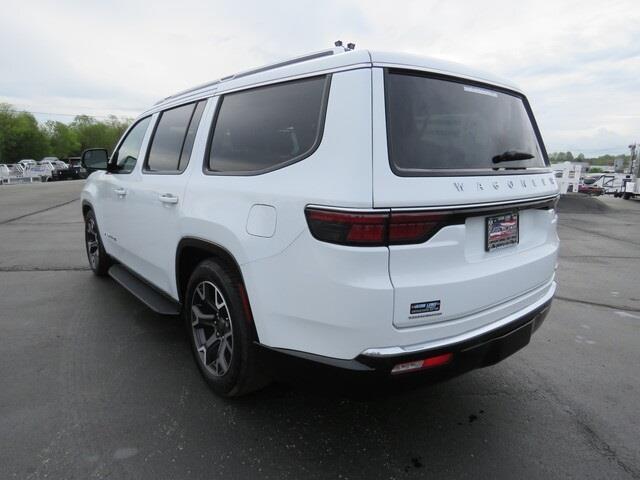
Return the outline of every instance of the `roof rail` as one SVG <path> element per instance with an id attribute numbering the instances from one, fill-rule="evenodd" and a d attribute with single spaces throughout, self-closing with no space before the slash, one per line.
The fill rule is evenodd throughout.
<path id="1" fill-rule="evenodd" d="M 341 48 L 334 49 L 331 49 L 315 52 L 287 60 L 240 72 L 232 76 L 235 79 L 245 77 L 250 75 L 274 69 L 320 58 L 344 52 L 345 50 Z"/>
<path id="2" fill-rule="evenodd" d="M 179 97 L 198 90 L 214 86 L 226 80 L 231 77 L 224 77 L 224 78 L 216 80 L 195 86 L 185 90 L 180 91 L 174 94 L 163 98 L 155 103 L 154 106 L 161 104 L 170 99 Z"/>
<path id="3" fill-rule="evenodd" d="M 167 100 L 174 99 L 195 91 L 211 87 L 223 82 L 230 80 L 244 77 L 263 72 L 287 66 L 341 53 L 348 51 L 350 49 L 340 46 L 336 46 L 338 47 L 315 52 L 296 57 L 286 60 L 244 71 L 231 75 L 223 77 L 219 79 L 184 90 L 164 98 L 154 104 L 158 105 L 167 101 Z"/>

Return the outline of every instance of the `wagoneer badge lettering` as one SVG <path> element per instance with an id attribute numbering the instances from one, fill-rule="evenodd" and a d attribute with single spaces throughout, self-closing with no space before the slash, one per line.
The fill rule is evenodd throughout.
<path id="1" fill-rule="evenodd" d="M 540 177 L 536 178 L 520 179 L 519 182 L 521 189 L 527 189 L 530 187 L 537 188 L 541 186 L 545 187 L 549 185 L 555 185 L 555 181 L 553 177 Z M 505 186 L 512 190 L 516 188 L 517 182 L 511 179 L 505 180 L 494 180 L 489 183 L 494 190 L 500 190 L 501 187 Z M 465 182 L 456 181 L 452 182 L 457 192 L 465 192 Z M 485 191 L 486 185 L 480 181 L 476 181 L 475 184 L 476 191 Z"/>

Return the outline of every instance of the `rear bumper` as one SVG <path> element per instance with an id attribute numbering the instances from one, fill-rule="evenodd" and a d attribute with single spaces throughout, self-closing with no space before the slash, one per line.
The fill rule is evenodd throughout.
<path id="1" fill-rule="evenodd" d="M 299 373 L 305 378 L 309 378 L 309 373 L 326 373 L 333 380 L 346 376 L 350 379 L 355 376 L 369 379 L 388 380 L 413 378 L 428 381 L 437 381 L 456 376 L 471 370 L 495 364 L 516 352 L 528 344 L 532 335 L 545 320 L 551 305 L 551 298 L 492 330 L 464 339 L 425 348 L 403 347 L 394 347 L 386 350 L 387 354 L 380 354 L 380 349 L 369 350 L 350 360 L 338 359 L 279 348 L 263 347 L 262 353 L 272 369 L 278 372 Z M 425 359 L 451 353 L 451 360 L 440 366 L 405 373 L 392 373 L 393 367 L 399 364 Z"/>
<path id="2" fill-rule="evenodd" d="M 543 247 L 497 255 L 502 257 L 501 273 L 484 271 L 481 267 L 487 262 L 475 261 L 472 270 L 460 267 L 453 271 L 441 262 L 431 268 L 428 264 L 416 264 L 413 268 L 420 271 L 431 269 L 442 274 L 424 283 L 416 276 L 411 284 L 421 286 L 410 291 L 391 281 L 389 266 L 389 249 L 385 247 L 356 248 L 319 242 L 306 230 L 280 254 L 242 264 L 241 269 L 251 304 L 260 343 L 275 349 L 310 353 L 317 356 L 349 361 L 370 350 L 384 350 L 392 346 L 398 354 L 413 353 L 410 349 L 417 345 L 422 349 L 432 349 L 443 343 L 458 342 L 469 336 L 478 336 L 515 320 L 552 298 L 555 290 L 554 274 L 557 252 L 557 242 L 549 240 Z M 410 303 L 438 299 L 442 301 L 442 315 L 430 317 L 428 324 L 398 327 L 396 321 L 399 302 L 403 302 L 408 315 Z M 421 257 L 424 262 L 436 263 L 435 254 Z M 464 285 L 455 280 L 471 278 L 478 280 Z M 486 292 L 487 288 L 495 290 L 483 297 L 478 291 Z M 518 275 L 514 281 L 514 268 Z"/>

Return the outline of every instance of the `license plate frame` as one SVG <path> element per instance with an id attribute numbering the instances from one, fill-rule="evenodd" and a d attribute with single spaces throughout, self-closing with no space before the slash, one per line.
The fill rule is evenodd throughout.
<path id="1" fill-rule="evenodd" d="M 513 247 L 519 243 L 519 212 L 514 211 L 486 217 L 485 222 L 485 251 L 489 252 L 505 248 Z"/>

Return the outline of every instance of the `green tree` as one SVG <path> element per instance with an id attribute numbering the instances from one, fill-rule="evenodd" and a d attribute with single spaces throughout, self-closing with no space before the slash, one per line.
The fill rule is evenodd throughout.
<path id="1" fill-rule="evenodd" d="M 562 163 L 566 161 L 566 154 L 563 152 L 556 152 L 552 154 L 553 161 L 557 163 Z"/>
<path id="2" fill-rule="evenodd" d="M 44 131 L 40 127 L 36 119 L 32 114 L 24 112 L 17 112 L 9 104 L 0 104 L 0 160 L 4 163 L 14 163 L 24 158 L 33 158 L 38 159 L 46 155 L 49 150 L 48 138 Z"/>
<path id="3" fill-rule="evenodd" d="M 623 165 L 627 166 L 630 162 L 630 155 L 613 155 L 607 154 L 596 157 L 589 158 L 582 154 L 578 154 L 576 158 L 577 161 L 584 161 L 595 166 L 613 166 L 617 158 L 621 158 L 623 162 Z M 567 153 L 563 152 L 554 152 L 548 155 L 552 163 L 560 163 L 566 160 Z"/>
<path id="4" fill-rule="evenodd" d="M 91 148 L 106 148 L 111 152 L 117 142 L 131 122 L 130 120 L 120 120 L 114 116 L 110 116 L 107 121 L 98 121 L 91 117 L 84 115 L 76 116 L 70 127 L 75 133 L 80 146 L 80 150 Z"/>
<path id="5" fill-rule="evenodd" d="M 61 122 L 49 121 L 40 126 L 32 113 L 18 112 L 10 105 L 5 103 L 0 103 L 0 162 L 13 163 L 25 158 L 39 159 L 48 155 L 53 155 L 62 158 L 73 155 L 79 155 L 84 149 L 94 147 L 103 147 L 111 151 L 131 122 L 130 118 L 121 120 L 114 116 L 110 116 L 106 121 L 99 121 L 92 117 L 84 115 L 77 116 L 72 123 L 68 125 Z"/>
<path id="6" fill-rule="evenodd" d="M 66 124 L 56 121 L 47 121 L 44 126 L 44 129 L 48 137 L 50 146 L 50 153 L 55 156 L 62 158 L 72 156 L 76 156 L 80 154 L 80 142 L 78 141 L 76 131 Z"/>

